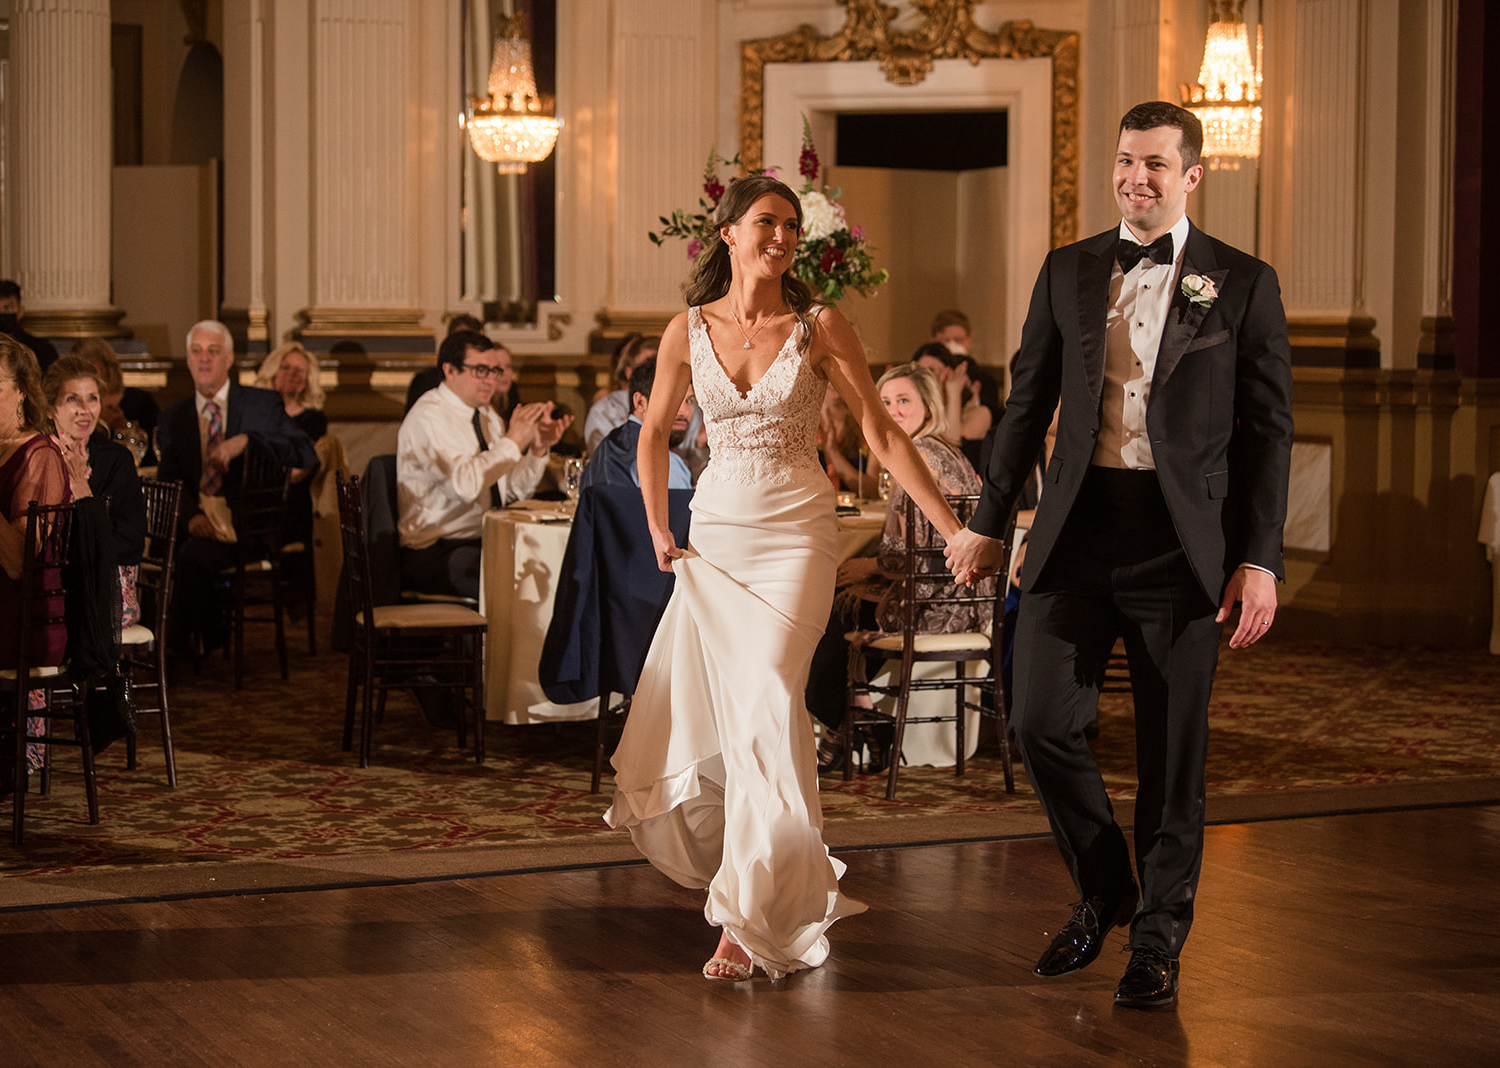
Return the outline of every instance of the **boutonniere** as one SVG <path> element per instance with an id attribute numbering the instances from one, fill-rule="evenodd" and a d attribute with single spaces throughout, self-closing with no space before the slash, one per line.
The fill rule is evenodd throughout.
<path id="1" fill-rule="evenodd" d="M 1193 274 L 1182 277 L 1180 288 L 1183 295 L 1188 298 L 1190 303 L 1207 308 L 1212 306 L 1218 296 L 1218 291 L 1212 280 L 1202 274 Z"/>

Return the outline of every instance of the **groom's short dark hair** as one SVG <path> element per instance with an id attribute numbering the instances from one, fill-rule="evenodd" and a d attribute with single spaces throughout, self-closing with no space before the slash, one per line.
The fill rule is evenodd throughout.
<path id="1" fill-rule="evenodd" d="M 1127 130 L 1143 131 L 1161 127 L 1171 127 L 1179 130 L 1183 172 L 1200 163 L 1203 144 L 1203 134 L 1201 122 L 1191 111 L 1166 101 L 1153 101 L 1136 105 L 1125 114 L 1120 123 L 1119 132 Z"/>

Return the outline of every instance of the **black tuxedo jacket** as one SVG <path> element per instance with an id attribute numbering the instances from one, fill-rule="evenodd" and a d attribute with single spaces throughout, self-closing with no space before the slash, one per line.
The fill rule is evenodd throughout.
<path id="1" fill-rule="evenodd" d="M 1230 572 L 1242 563 L 1256 564 L 1283 578 L 1282 543 L 1293 432 L 1289 343 L 1277 279 L 1272 267 L 1191 227 L 1154 370 L 1146 422 L 1159 481 L 1177 532 L 1198 581 L 1208 596 L 1218 602 Z M 1096 446 L 1106 355 L 1106 319 L 1118 226 L 1049 254 L 1039 274 L 1025 324 L 1010 397 L 995 436 L 983 499 L 970 526 L 979 533 L 998 537 L 1038 457 L 1057 402 L 1062 401 L 1057 436 L 1021 577 L 1022 588 L 1028 590 L 1042 571 L 1075 502 Z M 1191 303 L 1181 290 L 1180 280 L 1196 273 L 1211 279 L 1218 292 L 1210 307 Z"/>
<path id="2" fill-rule="evenodd" d="M 311 441 L 286 413 L 281 396 L 269 390 L 243 386 L 231 381 L 227 402 L 228 414 L 225 439 L 244 433 L 250 437 L 251 447 L 260 449 L 277 463 L 287 467 L 313 468 L 318 461 Z M 163 413 L 159 431 L 161 452 L 158 476 L 162 480 L 179 479 L 184 484 L 179 515 L 179 536 L 185 536 L 188 522 L 201 511 L 198 498 L 202 472 L 202 460 L 197 410 L 194 396 L 190 395 Z M 223 494 L 233 503 L 241 461 L 237 459 L 226 476 Z"/>

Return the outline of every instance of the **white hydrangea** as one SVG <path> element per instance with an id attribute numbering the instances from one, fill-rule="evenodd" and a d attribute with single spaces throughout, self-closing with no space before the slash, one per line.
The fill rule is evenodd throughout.
<path id="1" fill-rule="evenodd" d="M 803 214 L 803 240 L 808 241 L 816 241 L 848 228 L 842 207 L 815 189 L 799 193 Z"/>

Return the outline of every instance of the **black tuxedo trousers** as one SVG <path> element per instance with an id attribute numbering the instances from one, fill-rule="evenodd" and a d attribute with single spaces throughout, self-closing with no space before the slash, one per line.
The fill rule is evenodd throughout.
<path id="1" fill-rule="evenodd" d="M 1208 706 L 1222 628 L 1214 619 L 1218 607 L 1204 594 L 1175 531 L 1154 472 L 1090 468 L 1054 553 L 1021 602 L 1017 630 L 1014 727 L 1025 765 L 1082 896 L 1120 897 L 1130 894 L 1131 860 L 1084 732 L 1097 713 L 1099 687 L 1111 649 L 1123 637 L 1135 703 L 1135 732 L 1139 785 L 1134 822 L 1136 865 L 1143 901 L 1131 925 L 1131 942 L 1160 946 L 1176 956 L 1189 929 L 1202 857 Z"/>

